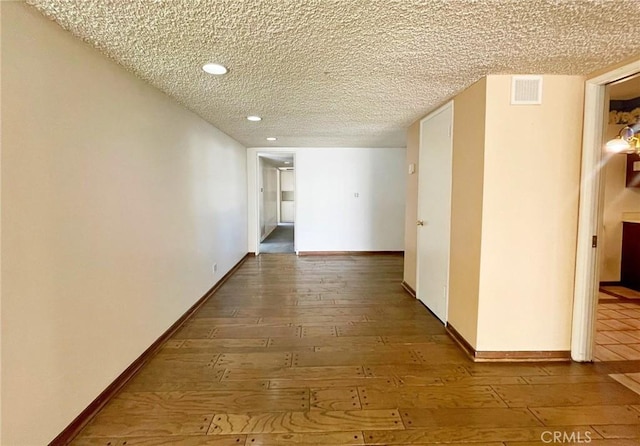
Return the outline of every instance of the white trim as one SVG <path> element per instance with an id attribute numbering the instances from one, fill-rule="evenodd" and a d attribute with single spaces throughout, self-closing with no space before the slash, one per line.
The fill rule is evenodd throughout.
<path id="1" fill-rule="evenodd" d="M 586 81 L 585 88 L 585 103 L 581 175 L 577 248 L 571 345 L 571 355 L 573 360 L 583 362 L 592 361 L 599 280 L 598 248 L 592 248 L 592 236 L 596 235 L 601 241 L 601 222 L 603 210 L 602 203 L 601 171 L 603 139 L 603 131 L 606 124 L 607 111 L 605 106 L 607 84 L 640 72 L 640 59 L 631 63 Z"/>

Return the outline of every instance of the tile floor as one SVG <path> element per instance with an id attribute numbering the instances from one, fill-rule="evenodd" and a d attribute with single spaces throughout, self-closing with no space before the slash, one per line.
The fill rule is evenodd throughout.
<path id="1" fill-rule="evenodd" d="M 600 293 L 596 326 L 596 343 L 594 355 L 596 361 L 611 361 L 640 360 L 640 304 L 635 302 Z"/>
<path id="2" fill-rule="evenodd" d="M 633 361 L 640 360 L 640 302 L 627 299 L 622 299 L 600 292 L 599 299 L 596 327 L 596 344 L 594 352 L 595 361 L 599 362 L 614 361 Z M 610 374 L 609 376 L 640 395 L 640 372 L 635 372 Z"/>

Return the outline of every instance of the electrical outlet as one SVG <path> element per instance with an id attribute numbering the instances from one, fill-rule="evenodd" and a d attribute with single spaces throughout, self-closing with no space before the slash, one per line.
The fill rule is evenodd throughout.
<path id="1" fill-rule="evenodd" d="M 215 274 L 217 271 L 217 263 L 214 263 L 212 266 L 212 272 Z"/>

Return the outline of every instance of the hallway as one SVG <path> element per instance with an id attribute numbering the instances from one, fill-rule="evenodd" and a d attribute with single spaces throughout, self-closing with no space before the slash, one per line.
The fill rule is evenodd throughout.
<path id="1" fill-rule="evenodd" d="M 260 244 L 260 253 L 294 253 L 294 223 L 280 223 Z"/>
<path id="2" fill-rule="evenodd" d="M 80 445 L 327 445 L 471 443 L 477 446 L 530 445 L 541 444 L 541 434 L 559 431 L 593 439 L 610 438 L 592 444 L 625 446 L 635 444 L 640 434 L 640 396 L 606 376 L 618 367 L 628 367 L 632 362 L 587 365 L 563 363 L 489 364 L 472 363 L 451 340 L 440 323 L 418 302 L 401 289 L 403 259 L 397 255 L 304 257 L 280 256 L 251 257 L 82 432 L 73 444 Z"/>

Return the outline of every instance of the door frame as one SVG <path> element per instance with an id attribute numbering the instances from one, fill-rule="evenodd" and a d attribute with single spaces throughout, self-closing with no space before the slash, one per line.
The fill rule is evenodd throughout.
<path id="1" fill-rule="evenodd" d="M 257 150 L 255 154 L 255 170 L 254 174 L 255 188 L 255 213 L 256 217 L 253 226 L 254 233 L 256 236 L 255 255 L 260 255 L 261 234 L 260 221 L 261 217 L 260 210 L 260 158 L 271 155 L 284 155 L 291 156 L 293 160 L 292 163 L 294 174 L 294 190 L 297 190 L 296 159 L 296 152 L 285 149 L 283 150 Z M 297 199 L 294 203 L 294 221 L 297 221 Z M 294 253 L 298 254 L 296 237 L 294 231 Z"/>
<path id="2" fill-rule="evenodd" d="M 451 161 L 453 163 L 453 136 L 454 114 L 454 101 L 450 100 L 433 111 L 420 120 L 419 127 L 418 166 L 417 174 L 418 178 L 417 205 L 417 215 L 420 219 L 420 154 L 422 150 L 424 140 L 423 127 L 424 123 L 441 113 L 445 112 L 450 109 L 451 116 L 450 139 Z M 449 214 L 449 235 L 447 255 L 447 270 L 444 319 L 442 322 L 446 325 L 448 318 L 449 303 L 450 279 L 451 234 L 451 217 Z M 419 228 L 417 232 L 416 245 L 417 249 L 416 254 L 416 298 L 422 302 L 419 298 L 420 290 L 420 254 L 419 250 L 420 244 L 420 232 Z M 452 185 L 451 183 L 449 191 L 449 208 L 451 208 L 451 201 Z M 449 181 L 452 182 L 453 172 L 451 168 Z"/>
<path id="3" fill-rule="evenodd" d="M 608 111 L 606 106 L 607 94 L 607 84 L 620 80 L 640 72 L 640 59 L 586 80 L 585 85 L 582 158 L 580 186 L 578 228 L 572 326 L 571 335 L 571 356 L 574 361 L 588 362 L 593 360 L 593 352 L 599 283 L 599 248 L 592 247 L 592 237 L 596 236 L 598 240 L 602 239 L 603 198 L 602 170 L 604 128 L 608 121 Z"/>

